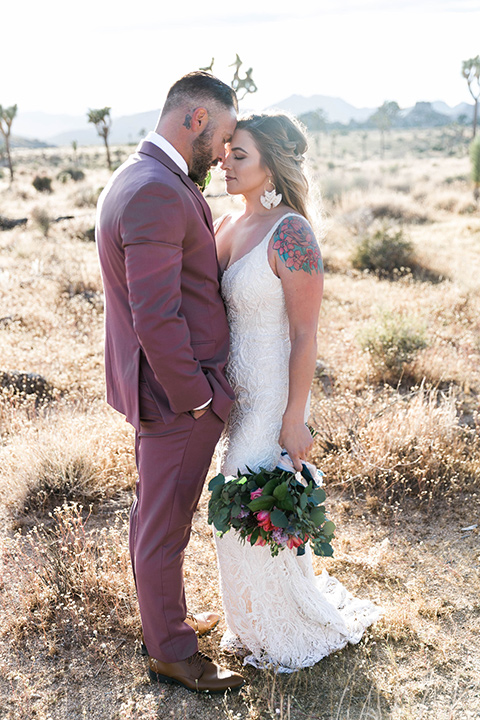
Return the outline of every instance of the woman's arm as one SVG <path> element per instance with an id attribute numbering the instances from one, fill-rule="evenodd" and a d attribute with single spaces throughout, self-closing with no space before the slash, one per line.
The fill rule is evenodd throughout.
<path id="1" fill-rule="evenodd" d="M 316 364 L 317 352 L 316 339 L 319 313 L 323 291 L 323 268 L 320 251 L 313 232 L 307 221 L 299 216 L 288 216 L 278 227 L 273 237 L 272 249 L 275 253 L 275 269 L 282 282 L 290 328 L 291 351 L 289 365 L 289 389 L 287 406 L 283 418 L 279 442 L 288 452 L 296 469 L 301 470 L 303 460 L 313 445 L 311 434 L 305 424 L 305 410 Z"/>

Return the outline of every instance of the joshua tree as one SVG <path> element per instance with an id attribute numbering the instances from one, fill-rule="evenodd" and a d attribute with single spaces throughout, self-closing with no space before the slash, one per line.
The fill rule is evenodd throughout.
<path id="1" fill-rule="evenodd" d="M 363 131 L 360 136 L 362 141 L 362 160 L 366 160 L 367 158 L 367 147 L 368 133 L 367 131 Z"/>
<path id="2" fill-rule="evenodd" d="M 385 132 L 390 129 L 398 114 L 400 109 L 398 105 L 395 101 L 385 101 L 369 119 L 379 128 L 381 135 L 381 157 L 384 158 L 385 148 Z"/>
<path id="3" fill-rule="evenodd" d="M 245 91 L 241 98 L 237 99 L 242 100 L 248 93 L 255 93 L 258 89 L 251 75 L 254 69 L 250 68 L 248 69 L 244 78 L 240 78 L 239 74 L 240 66 L 243 64 L 238 54 L 236 54 L 236 60 L 228 67 L 235 67 L 235 71 L 234 76 L 231 82 L 231 87 L 237 92 L 242 89 Z"/>
<path id="4" fill-rule="evenodd" d="M 309 111 L 300 115 L 298 119 L 312 132 L 323 132 L 326 128 L 327 116 L 324 110 L 319 108 L 314 111 Z"/>
<path id="5" fill-rule="evenodd" d="M 72 146 L 74 161 L 75 166 L 79 165 L 78 164 L 78 157 L 77 152 L 78 148 L 78 144 L 76 140 L 73 140 L 71 144 L 72 144 Z"/>
<path id="6" fill-rule="evenodd" d="M 198 69 L 202 70 L 202 71 L 211 73 L 213 70 L 214 60 L 213 56 L 210 65 L 208 66 L 202 67 Z"/>
<path id="7" fill-rule="evenodd" d="M 112 168 L 109 145 L 108 144 L 108 137 L 111 127 L 110 107 L 105 107 L 105 108 L 89 110 L 87 116 L 89 122 L 95 125 L 98 135 L 103 138 L 106 150 L 108 168 L 111 170 Z"/>
<path id="8" fill-rule="evenodd" d="M 475 202 L 477 202 L 480 194 L 480 137 L 476 137 L 472 142 L 470 146 L 470 157 L 471 161 L 472 169 L 471 175 L 474 186 L 473 194 L 474 196 Z"/>
<path id="9" fill-rule="evenodd" d="M 235 62 L 228 66 L 231 67 L 235 67 L 235 71 L 233 79 L 231 83 L 231 87 L 235 90 L 236 90 L 238 86 L 239 76 L 239 70 L 241 65 L 243 64 L 237 52 Z"/>
<path id="10" fill-rule="evenodd" d="M 17 111 L 17 104 L 9 107 L 4 107 L 0 104 L 0 131 L 4 137 L 5 147 L 11 180 L 13 182 L 14 175 L 10 149 L 10 138 L 12 122 L 16 115 Z"/>
<path id="11" fill-rule="evenodd" d="M 475 138 L 477 125 L 478 107 L 478 102 L 480 95 L 480 55 L 475 56 L 477 57 L 466 60 L 462 62 L 462 75 L 467 81 L 469 90 L 474 102 L 473 134 L 472 137 Z"/>
<path id="12" fill-rule="evenodd" d="M 336 153 L 336 143 L 338 135 L 338 130 L 332 130 L 330 135 L 331 139 L 330 150 L 331 157 L 334 158 Z"/>

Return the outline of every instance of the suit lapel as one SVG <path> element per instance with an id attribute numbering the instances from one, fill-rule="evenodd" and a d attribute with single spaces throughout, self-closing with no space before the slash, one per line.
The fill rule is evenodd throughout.
<path id="1" fill-rule="evenodd" d="M 202 194 L 196 185 L 176 164 L 166 153 L 153 143 L 144 140 L 138 147 L 137 151 L 141 153 L 146 154 L 156 159 L 171 171 L 180 177 L 185 186 L 190 190 L 200 204 L 205 218 L 206 223 L 210 230 L 213 236 L 214 232 L 211 213 L 210 209 Z"/>
<path id="2" fill-rule="evenodd" d="M 210 209 L 208 205 L 198 187 L 188 176 L 181 172 L 180 177 L 183 182 L 191 191 L 199 201 L 202 207 L 207 224 L 213 236 L 214 234 L 213 223 Z"/>

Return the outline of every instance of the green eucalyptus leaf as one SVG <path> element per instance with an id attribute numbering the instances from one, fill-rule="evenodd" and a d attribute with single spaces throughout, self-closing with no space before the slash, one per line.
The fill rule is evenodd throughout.
<path id="1" fill-rule="evenodd" d="M 273 491 L 273 494 L 276 499 L 281 501 L 285 499 L 288 494 L 288 486 L 286 482 L 284 482 L 276 487 Z"/>
<path id="2" fill-rule="evenodd" d="M 319 509 L 321 508 L 314 508 L 310 513 L 310 519 L 313 524 L 317 527 L 320 527 L 325 520 L 325 514 Z"/>
<path id="3" fill-rule="evenodd" d="M 215 486 L 215 487 L 212 491 L 211 497 L 210 499 L 210 503 L 213 503 L 217 501 L 220 497 L 223 489 L 223 485 L 219 484 Z"/>
<path id="4" fill-rule="evenodd" d="M 334 556 L 333 555 L 333 549 L 329 543 L 321 543 L 321 548 L 323 556 L 328 557 Z"/>
<path id="5" fill-rule="evenodd" d="M 322 529 L 323 534 L 326 536 L 333 536 L 334 532 L 336 528 L 335 524 L 331 521 L 327 521 L 324 525 Z"/>
<path id="6" fill-rule="evenodd" d="M 316 503 L 316 504 L 320 504 L 324 502 L 326 498 L 326 494 L 323 488 L 318 488 L 318 487 L 313 490 L 311 496 Z"/>
<path id="7" fill-rule="evenodd" d="M 263 487 L 263 491 L 265 495 L 271 495 L 278 484 L 277 478 L 273 478 L 268 480 Z"/>
<path id="8" fill-rule="evenodd" d="M 260 533 L 260 528 L 256 528 L 251 535 L 250 540 L 250 544 L 253 546 L 257 540 Z"/>
<path id="9" fill-rule="evenodd" d="M 214 520 L 213 524 L 216 529 L 221 532 L 224 533 L 229 532 L 227 531 L 231 528 L 226 520 L 222 520 L 217 516 Z"/>
<path id="10" fill-rule="evenodd" d="M 283 510 L 289 511 L 293 511 L 295 509 L 295 505 L 293 500 L 291 496 L 287 494 L 283 501 L 278 501 L 277 499 L 277 506 Z"/>
<path id="11" fill-rule="evenodd" d="M 223 474 L 218 474 L 218 475 L 211 479 L 209 483 L 208 488 L 211 492 L 212 491 L 218 486 L 222 486 L 225 482 L 225 478 Z"/>
<path id="12" fill-rule="evenodd" d="M 275 502 L 275 498 L 272 496 L 262 496 L 253 500 L 246 506 L 253 512 L 257 512 L 261 510 L 268 510 L 272 508 Z"/>
<path id="13" fill-rule="evenodd" d="M 222 522 L 228 520 L 230 516 L 230 509 L 227 505 L 227 507 L 223 507 L 218 513 L 217 515 L 217 519 Z"/>
<path id="14" fill-rule="evenodd" d="M 277 527 L 282 528 L 286 528 L 289 524 L 287 516 L 279 509 L 275 509 L 270 516 L 271 522 Z"/>

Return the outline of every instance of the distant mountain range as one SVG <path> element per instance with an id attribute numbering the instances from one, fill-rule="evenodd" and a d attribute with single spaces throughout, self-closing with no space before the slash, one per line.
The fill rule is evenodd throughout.
<path id="1" fill-rule="evenodd" d="M 98 136 L 94 126 L 87 122 L 87 115 L 80 116 L 57 115 L 40 112 L 29 112 L 23 113 L 19 110 L 12 126 L 15 136 L 21 138 L 37 139 L 54 146 L 63 146 L 70 145 L 75 140 L 79 146 L 103 144 L 103 140 Z M 116 144 L 135 143 L 151 129 L 155 127 L 160 113 L 159 109 L 126 116 L 112 117 L 112 126 L 109 140 L 112 145 Z"/>
<path id="2" fill-rule="evenodd" d="M 344 124 L 348 124 L 352 121 L 359 123 L 365 122 L 375 113 L 378 108 L 374 107 L 357 108 L 340 98 L 318 95 L 307 97 L 299 95 L 293 95 L 271 107 L 290 112 L 297 116 L 320 109 L 325 113 L 327 122 L 332 123 L 338 122 Z M 417 103 L 414 107 L 402 109 L 400 114 L 403 118 L 420 105 L 429 105 L 435 112 L 446 116 L 446 121 L 452 121 L 465 114 L 469 118 L 473 117 L 473 105 L 463 102 L 452 108 L 442 101 L 437 101 L 430 103 Z"/>
<path id="3" fill-rule="evenodd" d="M 94 126 L 88 123 L 86 114 L 82 116 L 57 115 L 40 112 L 20 112 L 13 122 L 13 146 L 31 146 L 38 140 L 38 145 L 67 146 L 76 141 L 79 146 L 102 144 L 102 139 L 98 137 Z M 270 107 L 289 112 L 297 116 L 320 109 L 324 112 L 329 123 L 341 123 L 347 125 L 352 121 L 356 123 L 364 123 L 378 108 L 357 108 L 340 98 L 318 95 L 307 97 L 299 95 L 293 95 Z M 155 127 L 161 110 L 157 109 L 128 116 L 112 117 L 112 127 L 110 135 L 110 144 L 136 143 L 151 129 Z M 425 119 L 425 105 L 429 108 L 428 116 L 435 119 L 434 125 L 446 124 L 465 114 L 469 120 L 473 115 L 473 106 L 465 102 L 450 108 L 443 100 L 431 103 L 417 103 L 415 107 L 401 110 L 401 117 L 407 119 L 411 115 L 411 125 L 418 124 L 420 116 Z"/>

